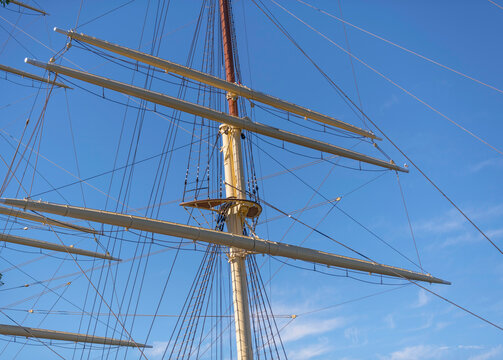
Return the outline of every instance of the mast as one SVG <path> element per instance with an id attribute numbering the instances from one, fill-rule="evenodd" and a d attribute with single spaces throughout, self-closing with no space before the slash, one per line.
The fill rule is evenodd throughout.
<path id="1" fill-rule="evenodd" d="M 248 299 L 246 264 L 246 251 L 230 247 L 229 260 L 231 267 L 231 271 L 236 339 L 238 360 L 253 360 L 250 318 Z M 241 143 L 241 129 L 227 124 L 221 124 L 220 129 L 222 136 L 222 152 L 224 159 L 226 198 L 245 199 L 244 173 L 242 164 Z M 235 77 L 229 7 L 229 0 L 219 0 L 221 26 L 227 83 L 235 83 Z M 242 235 L 243 231 L 244 217 L 242 206 L 238 204 L 230 209 L 226 217 L 227 231 L 237 235 Z M 229 115 L 239 117 L 237 105 L 236 96 L 229 92 L 227 96 L 229 111 Z"/>
<path id="2" fill-rule="evenodd" d="M 242 155 L 241 132 L 245 130 L 305 147 L 397 171 L 408 172 L 407 168 L 396 165 L 392 160 L 384 161 L 321 141 L 285 131 L 268 125 L 255 122 L 246 117 L 239 117 L 236 97 L 241 96 L 301 115 L 369 138 L 378 139 L 374 134 L 341 121 L 251 89 L 236 83 L 233 53 L 229 0 L 219 0 L 221 28 L 225 63 L 226 80 L 127 48 L 71 31 L 54 30 L 73 39 L 79 40 L 162 69 L 227 91 L 228 114 L 197 104 L 178 99 L 161 93 L 58 65 L 51 61 L 47 64 L 27 58 L 27 63 L 95 85 L 221 123 L 220 129 L 225 176 L 226 199 L 196 200 L 180 204 L 219 212 L 226 216 L 227 233 L 209 229 L 123 214 L 56 204 L 14 199 L 0 199 L 0 203 L 22 208 L 15 216 L 45 223 L 52 222 L 57 226 L 68 227 L 72 224 L 38 215 L 27 214 L 26 210 L 40 211 L 63 216 L 172 236 L 229 247 L 228 255 L 231 271 L 237 354 L 238 360 L 253 360 L 253 354 L 250 309 L 249 310 L 246 264 L 246 255 L 253 253 L 265 254 L 321 264 L 416 281 L 445 284 L 451 283 L 427 274 L 420 273 L 381 264 L 372 260 L 362 260 L 268 240 L 243 235 L 245 217 L 257 217 L 261 210 L 261 206 L 246 197 Z M 55 249 L 55 245 L 25 238 L 9 237 L 9 241 L 27 245 Z M 32 336 L 43 337 L 38 332 L 31 331 Z M 66 247 L 58 247 L 61 251 L 72 252 Z M 17 326 L 18 331 L 26 331 Z"/>

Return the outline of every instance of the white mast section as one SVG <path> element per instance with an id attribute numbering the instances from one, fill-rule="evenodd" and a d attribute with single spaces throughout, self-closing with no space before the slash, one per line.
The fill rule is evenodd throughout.
<path id="1" fill-rule="evenodd" d="M 69 253 L 91 257 L 105 259 L 107 260 L 120 261 L 120 259 L 110 256 L 110 254 L 103 254 L 95 252 L 77 248 L 70 246 L 61 245 L 39 240 L 32 239 L 8 234 L 0 234 L 0 241 L 2 241 L 16 244 L 55 251 L 65 253 Z"/>
<path id="2" fill-rule="evenodd" d="M 105 337 L 91 335 L 42 329 L 21 326 L 7 325 L 0 324 L 0 335 L 7 335 L 24 337 L 29 338 L 40 338 L 45 339 L 78 342 L 100 344 L 106 345 L 151 348 L 152 346 L 147 345 L 128 340 L 123 340 Z"/>
<path id="3" fill-rule="evenodd" d="M 93 229 L 76 225 L 66 222 L 56 220 L 48 218 L 43 216 L 32 214 L 26 212 L 0 206 L 0 214 L 15 217 L 37 222 L 47 225 L 60 227 L 93 234 L 99 234 L 100 232 Z"/>
<path id="4" fill-rule="evenodd" d="M 253 360 L 250 314 L 248 299 L 248 291 L 246 269 L 246 258 L 247 252 L 240 247 L 232 246 L 229 252 L 229 260 L 231 267 L 231 277 L 232 281 L 234 313 L 238 360 Z M 222 135 L 222 152 L 224 163 L 225 180 L 226 184 L 225 189 L 227 198 L 246 199 L 244 172 L 242 164 L 241 141 L 241 129 L 224 124 L 220 126 L 220 131 Z M 242 235 L 243 231 L 244 217 L 247 209 L 239 204 L 230 208 L 226 216 L 227 229 L 230 234 Z"/>
<path id="5" fill-rule="evenodd" d="M 90 83 L 149 101 L 218 122 L 242 129 L 302 146 L 332 154 L 360 161 L 382 167 L 403 172 L 409 172 L 407 168 L 398 166 L 392 161 L 389 162 L 375 158 L 327 143 L 292 133 L 280 129 L 256 122 L 252 122 L 250 119 L 229 115 L 203 106 L 178 99 L 163 94 L 102 77 L 51 63 L 45 63 L 35 60 L 26 58 L 25 62 L 51 71 L 65 75 Z"/>
<path id="6" fill-rule="evenodd" d="M 72 89 L 72 88 L 66 85 L 59 82 L 53 81 L 40 76 L 29 73 L 21 70 L 4 65 L 0 64 L 0 70 L 11 73 L 15 74 L 22 77 L 27 78 L 41 82 L 49 84 L 68 89 Z"/>
<path id="7" fill-rule="evenodd" d="M 253 100 L 308 118 L 358 134 L 373 139 L 382 140 L 371 132 L 357 127 L 337 119 L 322 114 L 300 106 L 260 92 L 239 84 L 229 82 L 214 76 L 150 55 L 125 47 L 102 40 L 80 33 L 80 34 L 73 31 L 66 31 L 55 27 L 54 31 L 68 36 L 69 38 L 78 40 L 124 56 L 164 70 L 186 77 L 229 92 L 233 95 L 241 96 Z"/>
<path id="8" fill-rule="evenodd" d="M 221 232 L 198 227 L 136 216 L 58 204 L 17 199 L 0 199 L 0 202 L 12 206 L 101 223 L 166 235 L 178 237 L 237 248 L 248 251 L 310 262 L 388 276 L 432 283 L 450 284 L 450 282 L 429 275 L 400 268 L 329 253 L 293 245 L 270 241 L 252 237 Z"/>

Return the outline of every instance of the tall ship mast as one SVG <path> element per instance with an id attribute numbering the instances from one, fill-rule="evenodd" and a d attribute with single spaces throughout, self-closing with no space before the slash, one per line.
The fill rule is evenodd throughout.
<path id="1" fill-rule="evenodd" d="M 186 64 L 159 53 L 170 4 L 159 1 L 157 10 L 147 8 L 138 48 L 78 28 L 79 16 L 73 29 L 54 27 L 54 33 L 66 41 L 63 48 L 45 61 L 27 55 L 23 70 L 1 63 L 0 70 L 29 82 L 38 89 L 35 102 L 21 132 L 16 137 L 4 131 L 11 157 L 2 157 L 6 170 L 0 194 L 0 213 L 5 224 L 0 239 L 8 250 L 27 249 L 24 262 L 2 257 L 9 265 L 3 279 L 5 290 L 21 293 L 26 288 L 40 287 L 34 294 L 18 301 L 11 297 L 1 310 L 0 333 L 6 344 L 1 352 L 13 358 L 40 348 L 48 358 L 258 359 L 316 358 L 287 351 L 281 332 L 300 315 L 295 313 L 278 314 L 271 298 L 271 281 L 284 266 L 367 282 L 377 286 L 414 287 L 423 300 L 435 297 L 496 328 L 500 325 L 444 297 L 440 285 L 451 285 L 450 278 L 424 271 L 400 180 L 414 169 L 391 159 L 383 149 L 394 142 L 373 123 L 359 105 L 340 89 L 296 41 L 292 41 L 323 76 L 327 78 L 363 122 L 360 126 L 244 83 L 238 51 L 235 17 L 230 0 L 207 0 L 200 7 Z M 326 217 L 301 218 L 307 208 L 326 205 L 338 209 L 342 199 L 383 175 L 354 185 L 344 194 L 328 199 L 319 190 L 337 165 L 353 173 L 392 173 L 397 179 L 418 262 L 396 248 L 343 209 L 339 211 L 405 260 L 404 265 L 360 249 L 351 238 L 341 238 L 320 225 Z M 258 151 L 269 157 L 276 175 L 290 174 L 315 194 L 299 211 L 287 212 L 264 196 L 255 158 Z M 40 150 L 47 133 L 60 134 L 60 126 L 48 120 L 63 109 L 50 107 L 55 96 L 64 100 L 71 137 L 60 137 L 50 150 L 75 160 L 76 175 L 51 160 Z M 290 169 L 261 147 L 267 144 L 291 156 L 320 157 Z M 71 60 L 74 51 L 107 60 L 106 70 L 80 65 Z M 420 168 L 416 169 L 497 249 L 501 249 Z M 302 197 L 288 181 L 281 181 L 275 190 L 286 204 Z M 123 110 L 122 123 L 102 108 L 87 106 L 87 95 Z M 283 228 L 285 234 L 267 230 L 272 219 L 264 213 L 269 210 L 294 223 Z M 78 148 L 75 135 L 82 139 L 109 138 L 116 146 Z M 319 186 L 321 173 L 304 174 L 313 185 L 295 173 L 320 163 L 330 166 L 330 170 Z M 44 17 L 49 14 L 35 5 L 12 1 L 8 8 L 19 5 L 21 17 L 27 10 Z M 75 96 L 78 120 L 84 112 L 92 125 L 74 124 L 69 98 Z M 12 283 L 8 273 L 13 269 L 31 280 L 21 285 Z M 24 320 L 9 314 L 28 301 L 31 305 Z M 55 166 L 75 180 L 61 183 L 49 168 Z M 146 51 L 144 32 L 152 26 L 153 36 Z M 41 264 L 51 258 L 62 263 L 55 269 Z M 293 225 L 302 226 L 308 235 L 302 240 L 303 232 L 289 232 Z M 312 235 L 329 242 L 303 243 Z M 44 316 L 39 322 L 26 321 L 34 313 Z M 287 278 L 286 287 L 297 287 L 296 278 Z M 277 26 L 268 9 L 255 4 Z M 316 194 L 325 201 L 317 205 L 310 204 Z M 91 167 L 96 175 L 87 177 L 82 174 Z M 79 322 L 64 321 L 73 314 Z M 271 270 L 271 262 L 278 262 L 274 274 Z M 397 156 L 409 157 L 398 148 Z M 148 21 L 151 11 L 156 21 Z M 288 319 L 283 327 L 277 322 Z M 318 319 L 320 329 L 326 324 Z M 267 266 L 269 279 L 264 281 Z M 80 289 L 72 284 L 80 281 Z"/>

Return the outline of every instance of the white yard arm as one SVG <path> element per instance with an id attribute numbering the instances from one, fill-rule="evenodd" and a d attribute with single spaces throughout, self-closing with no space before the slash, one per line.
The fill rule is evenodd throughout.
<path id="1" fill-rule="evenodd" d="M 8 66 L 0 64 L 0 70 L 11 73 L 15 74 L 22 77 L 27 78 L 41 82 L 49 84 L 68 89 L 72 88 L 68 86 L 59 82 L 53 81 L 49 79 L 36 75 Z"/>
<path id="2" fill-rule="evenodd" d="M 0 206 L 0 214 L 24 219 L 32 221 L 41 223 L 45 225 L 55 226 L 74 230 L 94 234 L 99 234 L 99 231 L 89 228 L 72 224 L 67 222 L 60 221 L 48 218 L 47 217 L 29 213 L 26 212 Z"/>
<path id="3" fill-rule="evenodd" d="M 42 10 L 24 3 L 19 1 L 14 0 L 10 0 L 9 3 L 18 5 L 19 6 L 36 12 L 41 14 L 45 16 L 49 14 Z"/>
<path id="4" fill-rule="evenodd" d="M 280 129 L 256 122 L 253 122 L 249 119 L 230 115 L 196 104 L 182 100 L 163 94 L 106 78 L 52 63 L 45 63 L 35 60 L 26 58 L 25 62 L 45 69 L 53 72 L 65 75 L 90 83 L 165 106 L 208 119 L 214 121 L 250 131 L 266 136 L 274 138 L 324 152 L 360 161 L 382 167 L 403 172 L 408 172 L 407 168 L 398 166 L 392 161 L 386 161 L 375 158 L 327 143 L 292 133 Z"/>
<path id="5" fill-rule="evenodd" d="M 276 242 L 240 235 L 231 234 L 213 230 L 154 219 L 79 207 L 37 201 L 16 199 L 0 199 L 1 202 L 7 205 L 69 217 L 145 231 L 160 234 L 237 248 L 248 251 L 310 262 L 332 266 L 412 280 L 443 284 L 451 284 L 446 281 L 430 275 L 368 261 L 348 257 L 283 243 Z"/>
<path id="6" fill-rule="evenodd" d="M 108 254 L 104 254 L 95 252 L 73 247 L 74 246 L 67 246 L 34 239 L 6 234 L 0 234 L 0 241 L 2 241 L 21 245 L 33 247 L 41 249 L 45 249 L 59 252 L 68 253 L 109 260 L 119 261 L 121 259 L 113 258 Z"/>
<path id="7" fill-rule="evenodd" d="M 239 84 L 229 82 L 219 78 L 175 63 L 170 61 L 102 40 L 80 33 L 54 28 L 54 31 L 66 35 L 71 38 L 90 44 L 115 53 L 144 63 L 191 79 L 221 89 L 225 90 L 232 94 L 241 96 L 302 116 L 370 138 L 380 140 L 376 135 L 369 131 L 357 127 L 342 121 L 289 102 L 280 99 L 249 88 Z"/>
<path id="8" fill-rule="evenodd" d="M 152 346 L 138 343 L 128 340 L 123 340 L 105 337 L 91 335 L 51 330 L 42 329 L 20 326 L 0 324 L 0 335 L 8 335 L 29 338 L 36 338 L 67 341 L 100 344 L 118 346 L 138 347 L 145 348 L 151 348 Z"/>

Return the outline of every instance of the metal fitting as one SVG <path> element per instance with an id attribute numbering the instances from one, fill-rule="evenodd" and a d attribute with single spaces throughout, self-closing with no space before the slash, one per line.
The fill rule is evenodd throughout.
<path id="1" fill-rule="evenodd" d="M 227 92 L 226 97 L 227 100 L 231 100 L 236 101 L 238 99 L 238 95 L 230 92 Z"/>

